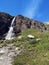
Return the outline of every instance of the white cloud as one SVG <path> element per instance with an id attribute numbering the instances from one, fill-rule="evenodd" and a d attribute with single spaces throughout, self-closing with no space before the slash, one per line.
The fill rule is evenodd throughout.
<path id="1" fill-rule="evenodd" d="M 26 8 L 24 15 L 31 18 L 34 18 L 36 14 L 38 11 L 39 7 L 42 2 L 42 0 L 30 0 L 30 3 Z"/>

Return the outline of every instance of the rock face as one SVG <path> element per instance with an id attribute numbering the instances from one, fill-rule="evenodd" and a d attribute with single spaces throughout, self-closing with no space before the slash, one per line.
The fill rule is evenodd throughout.
<path id="1" fill-rule="evenodd" d="M 43 30 L 41 31 L 46 30 L 46 28 L 44 24 L 39 22 L 40 21 L 33 20 L 28 18 L 21 15 L 20 15 L 16 16 L 16 17 L 14 25 L 14 33 L 16 34 L 20 32 L 25 30 L 27 28 L 37 28 Z M 14 16 L 12 16 L 6 13 L 2 12 L 0 12 L 0 36 L 4 36 L 8 31 L 11 23 Z"/>
<path id="2" fill-rule="evenodd" d="M 2 14 L 0 11 L 0 35 L 2 35 L 8 31 L 8 27 L 10 26 L 10 23 L 12 19 L 12 18 L 13 17 L 8 14 L 2 12 Z"/>
<path id="3" fill-rule="evenodd" d="M 16 27 L 15 27 L 17 32 L 21 31 L 23 31 L 27 28 L 35 28 L 39 29 L 43 31 L 47 29 L 46 28 L 44 24 L 36 20 L 33 20 L 28 18 L 21 15 L 18 15 L 16 18 Z M 18 30 L 19 30 L 20 31 L 18 31 Z"/>
<path id="4" fill-rule="evenodd" d="M 6 32 L 10 29 L 9 28 L 11 21 L 13 18 L 12 16 L 6 13 L 2 12 L 0 12 L 0 36 L 5 36 L 3 35 L 6 33 L 8 33 Z M 1 38 L 2 37 L 0 37 L 0 38 Z"/>

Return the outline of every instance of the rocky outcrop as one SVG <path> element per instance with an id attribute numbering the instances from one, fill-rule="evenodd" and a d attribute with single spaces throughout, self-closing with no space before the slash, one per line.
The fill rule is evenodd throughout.
<path id="1" fill-rule="evenodd" d="M 6 13 L 2 12 L 0 12 L 0 39 L 2 39 L 8 31 L 9 29 L 9 27 L 11 23 L 11 20 L 14 18 L 12 16 Z"/>
<path id="2" fill-rule="evenodd" d="M 30 19 L 21 15 L 19 15 L 16 17 L 15 24 L 16 22 L 15 29 L 16 33 L 22 31 L 23 31 L 27 28 L 36 28 L 41 30 L 42 31 L 46 30 L 46 28 L 44 24 L 39 21 Z"/>
<path id="3" fill-rule="evenodd" d="M 10 15 L 6 13 L 2 12 L 0 12 L 0 36 L 4 34 L 8 31 L 11 21 L 13 17 Z"/>
<path id="4" fill-rule="evenodd" d="M 17 16 L 16 17 L 14 24 L 14 33 L 17 34 L 20 32 L 24 31 L 26 28 L 37 28 L 43 30 L 41 31 L 46 30 L 46 28 L 44 24 L 38 21 L 30 19 L 21 15 L 19 15 Z M 6 13 L 2 12 L 0 12 L 0 39 L 2 35 L 4 38 L 4 34 L 5 36 L 8 31 L 11 23 L 14 16 L 12 16 Z"/>

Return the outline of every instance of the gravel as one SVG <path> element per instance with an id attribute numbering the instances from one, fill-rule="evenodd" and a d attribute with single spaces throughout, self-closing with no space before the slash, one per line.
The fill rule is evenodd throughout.
<path id="1" fill-rule="evenodd" d="M 0 49 L 0 65 L 12 65 L 13 59 L 13 57 L 18 55 L 23 49 L 15 46 L 12 44 L 6 44 L 8 45 L 1 48 Z"/>

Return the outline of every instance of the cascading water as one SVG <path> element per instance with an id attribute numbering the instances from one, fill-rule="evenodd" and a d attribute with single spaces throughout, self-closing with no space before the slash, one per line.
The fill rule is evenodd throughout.
<path id="1" fill-rule="evenodd" d="M 5 38 L 5 40 L 8 40 L 13 39 L 15 34 L 14 34 L 13 30 L 13 26 L 15 19 L 15 17 L 14 17 L 11 23 L 11 25 L 7 34 Z"/>

